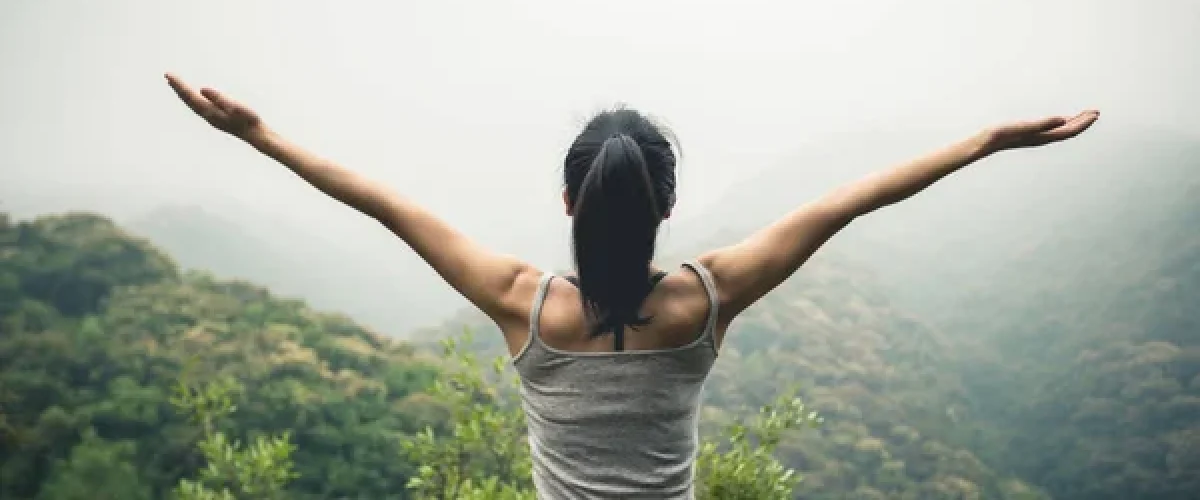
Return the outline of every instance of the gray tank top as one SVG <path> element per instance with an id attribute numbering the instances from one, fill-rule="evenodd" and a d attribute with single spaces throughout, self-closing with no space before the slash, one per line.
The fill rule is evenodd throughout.
<path id="1" fill-rule="evenodd" d="M 521 379 L 521 398 L 527 421 L 534 483 L 539 499 L 693 499 L 694 462 L 698 444 L 698 414 L 703 386 L 717 356 L 714 335 L 717 313 L 717 295 L 711 273 L 696 262 L 684 263 L 700 277 L 711 304 L 706 323 L 695 340 L 684 346 L 669 349 L 584 353 L 560 351 L 540 341 L 538 322 L 553 275 L 547 274 L 542 277 L 532 308 L 529 340 L 512 361 Z"/>

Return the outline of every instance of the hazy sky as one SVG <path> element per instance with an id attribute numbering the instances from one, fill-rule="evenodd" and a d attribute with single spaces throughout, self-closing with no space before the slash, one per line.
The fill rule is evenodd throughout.
<path id="1" fill-rule="evenodd" d="M 1100 107 L 1106 123 L 1143 123 L 1196 135 L 1200 120 L 1200 3 L 1193 0 L 1037 0 L 655 1 L 488 0 L 419 2 L 282 0 L 179 2 L 143 0 L 3 0 L 0 11 L 0 200 L 39 196 L 56 209 L 89 204 L 87 192 L 134 211 L 164 201 L 261 210 L 333 234 L 363 236 L 374 225 L 335 205 L 248 148 L 212 130 L 177 103 L 160 76 L 172 70 L 198 86 L 212 85 L 256 107 L 271 125 L 304 145 L 372 175 L 430 206 L 478 239 L 547 265 L 564 257 L 566 226 L 558 193 L 560 161 L 566 146 L 591 111 L 622 101 L 660 117 L 672 126 L 685 148 L 678 219 L 697 214 L 728 185 L 828 135 L 885 130 L 911 134 L 918 144 L 932 146 L 996 121 Z M 873 136 L 863 132 L 861 148 L 871 149 Z"/>

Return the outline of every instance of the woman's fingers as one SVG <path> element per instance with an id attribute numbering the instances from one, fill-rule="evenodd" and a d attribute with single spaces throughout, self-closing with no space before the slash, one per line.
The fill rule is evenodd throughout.
<path id="1" fill-rule="evenodd" d="M 189 108 L 199 115 L 207 118 L 211 115 L 211 111 L 212 104 L 200 93 L 174 75 L 169 73 L 165 75 L 169 84 L 176 94 Z"/>
<path id="2" fill-rule="evenodd" d="M 1065 122 L 1063 125 L 1048 131 L 1043 134 L 1047 142 L 1059 141 L 1071 138 L 1077 136 L 1087 129 L 1098 120 L 1099 113 L 1096 111 L 1085 111 Z"/>
<path id="3" fill-rule="evenodd" d="M 1003 126 L 995 130 L 995 138 L 1002 149 L 1039 146 L 1068 139 L 1077 136 L 1091 126 L 1098 118 L 1098 111 L 1086 111 L 1069 118 L 1057 116 L 1044 118 L 1039 120 L 1019 122 Z"/>
<path id="4" fill-rule="evenodd" d="M 1069 122 L 1066 118 L 1059 116 L 1054 116 L 1031 122 L 1026 125 L 1026 130 L 1034 133 L 1039 132 L 1050 131 L 1062 126 Z"/>
<path id="5" fill-rule="evenodd" d="M 1037 120 L 1023 121 L 1017 122 L 1001 127 L 1000 132 L 1015 139 L 1023 137 L 1029 137 L 1047 131 L 1052 130 L 1067 123 L 1067 119 L 1055 116 Z"/>
<path id="6" fill-rule="evenodd" d="M 182 101 L 197 114 L 215 128 L 238 137 L 243 137 L 260 124 L 260 120 L 256 113 L 248 107 L 214 89 L 204 88 L 198 91 L 187 84 L 175 75 L 168 73 L 164 75 L 169 84 Z"/>
<path id="7" fill-rule="evenodd" d="M 199 93 L 210 102 L 223 111 L 230 113 L 239 110 L 244 110 L 245 106 L 214 89 L 210 88 L 204 88 Z"/>

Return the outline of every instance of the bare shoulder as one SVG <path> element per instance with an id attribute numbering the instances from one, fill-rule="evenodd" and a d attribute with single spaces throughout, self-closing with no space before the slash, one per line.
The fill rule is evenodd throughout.
<path id="1" fill-rule="evenodd" d="M 694 271 L 686 266 L 681 266 L 678 270 L 667 275 L 659 285 L 670 298 L 673 303 L 708 310 L 708 298 L 702 278 Z"/>
<path id="2" fill-rule="evenodd" d="M 503 317 L 493 318 L 497 325 L 504 335 L 509 346 L 523 346 L 527 336 L 531 310 L 542 278 L 545 273 L 533 266 L 525 266 L 515 276 L 509 290 L 501 302 L 506 313 Z"/>
<path id="3" fill-rule="evenodd" d="M 662 295 L 652 294 L 662 297 L 654 306 L 667 321 L 686 332 L 693 332 L 703 328 L 709 315 L 710 303 L 703 281 L 696 272 L 683 265 L 679 270 L 672 272 L 660 282 L 658 288 Z"/>

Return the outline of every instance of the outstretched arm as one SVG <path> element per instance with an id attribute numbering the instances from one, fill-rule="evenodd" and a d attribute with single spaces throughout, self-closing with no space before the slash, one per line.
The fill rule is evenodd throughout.
<path id="1" fill-rule="evenodd" d="M 250 108 L 208 88 L 198 92 L 173 75 L 167 75 L 168 82 L 185 104 L 216 128 L 243 140 L 264 154 L 274 159 L 319 190 L 381 223 L 403 240 L 448 283 L 503 327 L 522 320 L 526 308 L 519 285 L 538 273 L 534 268 L 515 258 L 494 253 L 480 246 L 422 207 L 364 176 L 314 154 L 271 131 Z"/>
<path id="2" fill-rule="evenodd" d="M 1036 121 L 1010 124 L 988 130 L 902 165 L 872 174 L 836 190 L 796 210 L 737 244 L 710 252 L 699 259 L 714 275 L 721 298 L 720 323 L 725 326 L 738 314 L 789 277 L 830 238 L 856 218 L 913 196 L 942 178 L 993 153 L 1005 150 L 1049 144 L 1077 136 L 1098 119 L 1098 112 L 1088 111 L 1071 118 L 1054 117 Z"/>

